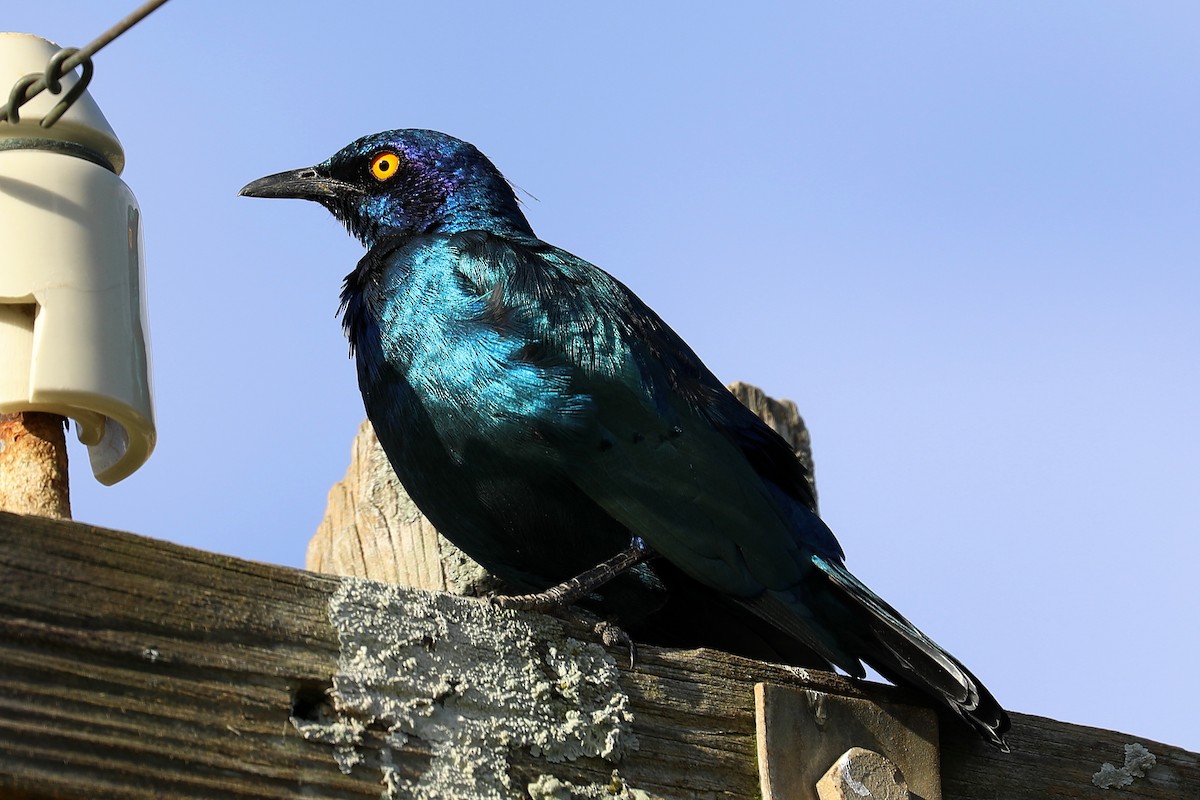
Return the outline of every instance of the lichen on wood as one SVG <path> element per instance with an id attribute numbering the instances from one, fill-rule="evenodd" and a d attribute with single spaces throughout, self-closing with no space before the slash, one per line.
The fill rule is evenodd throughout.
<path id="1" fill-rule="evenodd" d="M 1117 788 L 1121 789 L 1129 786 L 1138 778 L 1146 777 L 1148 770 L 1155 766 L 1157 759 L 1142 743 L 1131 743 L 1124 746 L 1125 757 L 1123 766 L 1118 768 L 1109 762 L 1103 763 L 1099 771 L 1092 776 L 1092 784 L 1103 789 Z"/>
<path id="2" fill-rule="evenodd" d="M 0 797 L 124 800 L 246 798 L 379 798 L 383 767 L 390 764 L 396 785 L 412 786 L 430 778 L 434 745 L 409 733 L 402 749 L 387 745 L 388 726 L 335 710 L 332 679 L 353 642 L 330 624 L 330 607 L 348 604 L 354 584 L 305 572 L 198 551 L 161 541 L 52 519 L 0 514 Z M 539 800 L 577 796 L 680 800 L 750 800 L 761 797 L 756 758 L 755 684 L 767 683 L 887 704 L 923 702 L 904 690 L 812 670 L 798 670 L 706 650 L 682 651 L 643 645 L 633 669 L 615 649 L 617 683 L 586 687 L 594 711 L 626 711 L 639 748 L 628 744 L 618 764 L 597 755 L 553 763 L 525 746 L 509 746 L 508 793 L 519 796 L 537 789 Z M 998 753 L 953 719 L 941 719 L 941 780 L 944 800 L 1045 797 L 1102 800 L 1116 795 L 1091 783 L 1099 765 L 1136 740 L 1156 761 L 1119 794 L 1123 799 L 1192 800 L 1200 796 L 1200 755 L 1153 740 L 1014 713 L 1010 754 Z M 398 587 L 367 603 L 361 623 L 375 622 L 375 615 L 415 616 L 415 630 L 441 630 L 424 616 L 445 605 L 447 619 L 509 626 L 517 619 L 533 639 L 523 658 L 571 653 L 567 638 L 590 643 L 586 628 L 573 622 L 487 608 L 479 601 L 450 596 L 436 598 Z M 495 633 L 473 629 L 468 650 L 476 663 L 487 663 L 486 647 L 521 646 L 523 635 Z M 300 734 L 339 719 L 347 721 L 340 742 L 313 740 Z M 335 759 L 338 743 L 362 760 L 345 774 Z M 543 660 L 537 668 L 546 684 L 557 671 Z M 589 669 L 605 663 L 588 643 Z M 628 708 L 600 701 L 628 694 Z M 466 708 L 468 697 L 447 697 L 450 707 Z M 604 737 L 592 736 L 590 747 L 603 747 Z M 611 718 L 596 731 L 615 728 Z"/>
<path id="3" fill-rule="evenodd" d="M 293 719 L 304 737 L 333 745 L 339 766 L 347 772 L 368 760 L 363 740 L 372 736 L 371 750 L 384 753 L 377 761 L 388 797 L 441 798 L 512 798 L 525 796 L 510 776 L 510 754 L 519 749 L 553 764 L 594 756 L 615 763 L 636 746 L 629 695 L 620 687 L 620 671 L 601 646 L 565 635 L 554 619 L 495 608 L 485 601 L 463 603 L 441 594 L 407 592 L 383 583 L 347 578 L 329 600 L 329 618 L 338 634 L 341 653 L 328 695 L 331 708 L 315 719 Z M 388 761 L 387 752 L 414 744 L 428 748 L 431 757 L 424 772 L 401 771 Z"/>

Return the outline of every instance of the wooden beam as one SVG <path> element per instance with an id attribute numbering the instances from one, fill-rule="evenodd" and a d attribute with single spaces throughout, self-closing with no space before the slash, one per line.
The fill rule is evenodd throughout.
<path id="1" fill-rule="evenodd" d="M 56 520 L 0 513 L 0 796 L 22 798 L 251 798 L 423 796 L 428 797 L 567 797 L 758 798 L 754 688 L 759 681 L 877 702 L 921 703 L 900 689 L 701 651 L 641 648 L 637 666 L 630 670 L 621 653 L 604 654 L 583 625 L 543 616 L 496 610 L 480 601 L 242 561 L 145 538 Z M 1200 795 L 1200 756 L 1150 740 L 1016 713 L 1009 756 L 992 751 L 950 719 L 940 720 L 943 798 L 1112 798 L 1093 781 L 1106 761 L 1121 781 L 1126 745 L 1139 744 L 1154 757 L 1154 766 L 1134 766 L 1121 796 L 1192 800 Z"/>

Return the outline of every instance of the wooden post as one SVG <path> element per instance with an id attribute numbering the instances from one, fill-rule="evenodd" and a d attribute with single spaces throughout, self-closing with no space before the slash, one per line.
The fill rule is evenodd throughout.
<path id="1" fill-rule="evenodd" d="M 67 519 L 71 517 L 69 494 L 68 463 L 65 437 L 66 419 L 60 415 L 34 412 L 0 414 L 0 510 L 18 513 Z"/>

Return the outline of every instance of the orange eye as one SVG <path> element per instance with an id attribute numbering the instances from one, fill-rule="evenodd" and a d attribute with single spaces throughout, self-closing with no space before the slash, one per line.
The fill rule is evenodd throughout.
<path id="1" fill-rule="evenodd" d="M 397 171 L 399 164 L 399 158 L 395 153 L 388 151 L 384 151 L 374 156 L 371 161 L 370 166 L 370 171 L 373 177 L 380 181 L 386 181 L 392 178 Z"/>

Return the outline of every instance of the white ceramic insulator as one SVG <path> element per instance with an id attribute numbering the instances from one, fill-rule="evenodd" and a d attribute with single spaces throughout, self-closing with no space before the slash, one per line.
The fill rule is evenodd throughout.
<path id="1" fill-rule="evenodd" d="M 46 92 L 22 108 L 20 125 L 0 122 L 0 413 L 35 411 L 56 413 L 74 419 L 80 440 L 88 447 L 92 470 L 99 481 L 110 485 L 128 476 L 148 459 L 156 440 L 151 388 L 149 340 L 145 309 L 141 217 L 136 198 L 115 172 L 93 161 L 55 150 L 23 146 L 4 150 L 13 140 L 64 142 L 81 145 L 119 169 L 125 164 L 120 143 L 91 98 L 85 93 L 51 129 L 40 128 L 38 121 L 59 99 Z M 0 86 L 7 86 L 26 73 L 42 70 L 58 46 L 26 34 L 0 34 Z M 68 75 L 64 88 L 75 80 Z"/>

